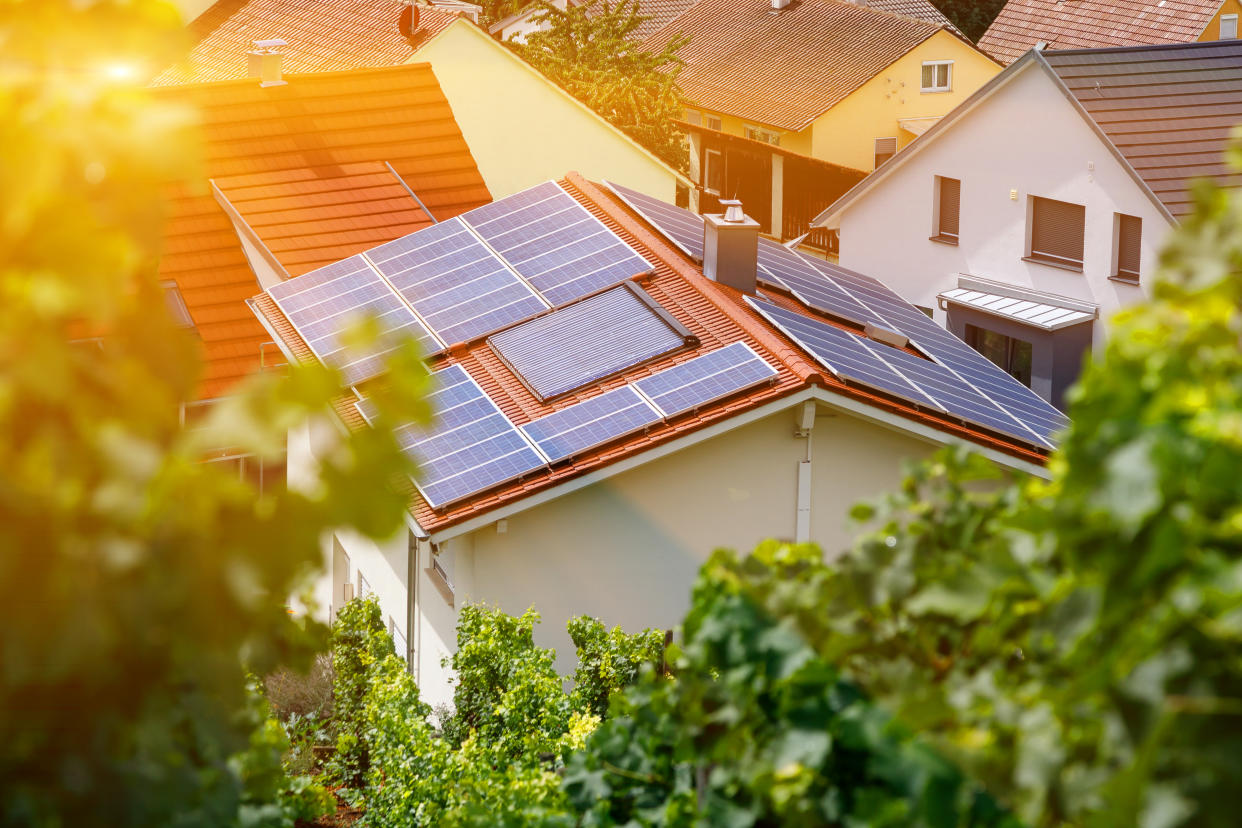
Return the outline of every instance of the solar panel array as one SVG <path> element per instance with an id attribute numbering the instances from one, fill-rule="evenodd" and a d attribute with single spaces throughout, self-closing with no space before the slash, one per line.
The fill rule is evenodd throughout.
<path id="1" fill-rule="evenodd" d="M 559 461 L 644 429 L 662 420 L 660 413 L 628 384 L 536 420 L 522 427 L 526 435 L 544 454 L 551 463 Z"/>
<path id="2" fill-rule="evenodd" d="M 882 344 L 874 343 L 824 322 L 761 300 L 748 300 L 752 306 L 840 379 L 849 380 L 934 410 L 949 413 L 971 423 L 1044 447 L 1052 446 L 1016 417 L 950 370 L 935 363 Z"/>
<path id="3" fill-rule="evenodd" d="M 654 266 L 641 257 L 556 183 L 547 182 L 500 201 L 473 210 L 461 216 L 485 242 L 548 300 L 551 305 L 558 306 L 652 270 Z"/>
<path id="4" fill-rule="evenodd" d="M 382 373 L 386 357 L 396 346 L 393 340 L 400 335 L 413 336 L 425 351 L 434 351 L 442 347 L 410 309 L 389 287 L 362 256 L 353 256 L 272 287 L 268 292 L 314 353 L 323 363 L 340 371 L 348 384 L 355 384 Z M 351 327 L 368 317 L 376 321 L 381 336 L 371 346 L 363 349 L 347 347 L 342 338 Z"/>
<path id="5" fill-rule="evenodd" d="M 1019 437 L 1040 446 L 1050 446 L 1056 433 L 1068 423 L 1061 412 L 876 280 L 786 248 L 769 240 L 759 239 L 758 276 L 760 282 L 786 290 L 807 307 L 859 324 L 876 323 L 902 333 L 920 350 L 948 372 L 964 390 L 958 400 L 940 399 L 947 410 L 976 408 L 980 396 L 1006 415 L 999 421 L 1017 420 L 1022 426 Z M 691 255 L 702 257 L 702 220 L 692 213 L 612 183 L 610 188 L 653 227 Z M 892 393 L 903 385 L 894 385 L 886 374 Z"/>
<path id="6" fill-rule="evenodd" d="M 466 342 L 547 310 L 548 304 L 530 286 L 504 265 L 470 230 L 460 218 L 453 218 L 368 251 L 367 258 L 445 343 Z"/>
<path id="7" fill-rule="evenodd" d="M 547 400 L 686 345 L 686 333 L 677 329 L 643 299 L 641 288 L 628 284 L 617 287 L 499 333 L 488 339 L 491 346 L 537 396 Z"/>
<path id="8" fill-rule="evenodd" d="M 652 402 L 666 418 L 671 418 L 711 402 L 771 380 L 777 371 L 744 343 L 738 342 L 689 360 L 634 382 L 634 386 Z"/>

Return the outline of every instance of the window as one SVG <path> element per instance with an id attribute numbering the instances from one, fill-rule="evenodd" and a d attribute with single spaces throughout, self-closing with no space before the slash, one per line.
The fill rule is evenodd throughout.
<path id="1" fill-rule="evenodd" d="M 1030 388 L 1032 365 L 1032 344 L 1028 342 L 994 332 L 968 323 L 965 327 L 967 344 L 1026 386 Z"/>
<path id="2" fill-rule="evenodd" d="M 897 151 L 897 137 L 890 137 L 888 138 L 876 138 L 874 144 L 874 168 L 878 168 L 884 163 L 893 157 Z"/>
<path id="3" fill-rule="evenodd" d="M 779 133 L 759 127 L 745 125 L 745 137 L 752 140 L 758 141 L 776 146 L 780 146 L 780 137 Z"/>
<path id="4" fill-rule="evenodd" d="M 193 327 L 193 322 L 176 282 L 172 280 L 161 281 L 169 316 L 179 327 Z"/>
<path id="5" fill-rule="evenodd" d="M 255 455 L 226 453 L 221 456 L 204 461 L 222 466 L 236 472 L 240 480 L 249 482 L 259 493 L 272 492 L 283 488 L 286 484 L 287 467 L 284 459 L 262 463 Z"/>
<path id="6" fill-rule="evenodd" d="M 934 206 L 935 212 L 935 233 L 933 239 L 954 244 L 958 243 L 960 208 L 960 180 L 939 176 L 935 178 L 936 201 Z"/>
<path id="7" fill-rule="evenodd" d="M 1238 14 L 1221 15 L 1220 23 L 1219 39 L 1224 40 L 1238 38 Z"/>
<path id="8" fill-rule="evenodd" d="M 1138 282 L 1141 250 L 1141 232 L 1142 222 L 1141 218 L 1117 213 L 1115 248 L 1116 265 L 1114 277 L 1125 281 Z"/>
<path id="9" fill-rule="evenodd" d="M 707 128 L 716 131 L 722 131 L 722 123 L 721 118 L 717 116 L 705 115 L 704 117 Z"/>
<path id="10" fill-rule="evenodd" d="M 943 92 L 951 90 L 952 72 L 953 61 L 931 61 L 922 63 L 921 86 L 921 91 L 925 93 L 930 92 Z"/>
<path id="11" fill-rule="evenodd" d="M 699 111 L 691 109 L 685 109 L 683 117 L 686 122 L 696 125 L 701 125 L 702 121 L 702 115 Z"/>
<path id="12" fill-rule="evenodd" d="M 724 187 L 724 161 L 721 151 L 708 149 L 704 155 L 703 184 L 705 191 L 719 196 Z"/>
<path id="13" fill-rule="evenodd" d="M 1030 239 L 1029 259 L 1078 270 L 1082 270 L 1085 235 L 1085 206 L 1039 197 L 1032 197 L 1031 206 Z"/>

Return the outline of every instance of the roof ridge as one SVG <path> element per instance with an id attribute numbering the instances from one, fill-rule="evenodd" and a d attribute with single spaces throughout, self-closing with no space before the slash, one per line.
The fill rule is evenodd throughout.
<path id="1" fill-rule="evenodd" d="M 283 80 L 331 79 L 343 76 L 357 77 L 362 75 L 390 73 L 397 74 L 409 71 L 414 68 L 434 73 L 430 61 L 413 61 L 389 66 L 351 68 L 339 70 L 286 73 L 281 76 Z M 259 77 L 244 77 L 206 81 L 193 81 L 181 83 L 165 83 L 157 85 L 149 85 L 145 88 L 150 91 L 161 92 L 168 90 L 178 90 L 220 88 L 231 86 L 258 86 Z M 281 89 L 281 85 L 267 88 Z"/>
<path id="2" fill-rule="evenodd" d="M 740 309 L 737 303 L 726 298 L 725 289 L 684 264 L 684 255 L 631 216 L 621 201 L 575 172 L 568 172 L 564 179 L 572 188 L 606 214 L 616 223 L 647 246 L 653 248 L 659 257 L 716 309 L 725 315 L 747 335 L 759 342 L 767 351 L 777 358 L 805 384 L 825 385 L 820 368 L 799 351 L 787 345 L 768 328 Z"/>
<path id="3" fill-rule="evenodd" d="M 1242 40 L 1234 39 L 1232 40 L 1219 40 L 1163 43 L 1110 47 L 1097 47 L 1073 49 L 1047 49 L 1042 52 L 1047 56 L 1094 54 L 1109 54 L 1129 52 L 1193 50 L 1197 48 L 1242 48 Z"/>

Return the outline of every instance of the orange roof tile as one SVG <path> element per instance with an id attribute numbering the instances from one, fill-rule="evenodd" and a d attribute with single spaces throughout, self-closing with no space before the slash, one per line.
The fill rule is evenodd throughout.
<path id="1" fill-rule="evenodd" d="M 1009 0 L 979 41 L 979 47 L 1007 65 L 1042 41 L 1051 49 L 1101 48 L 1195 41 L 1222 5 L 1222 0 L 1075 0 L 1069 3 L 1058 0 Z"/>
<path id="2" fill-rule="evenodd" d="M 255 39 L 284 39 L 288 45 L 282 48 L 284 72 L 292 74 L 393 66 L 408 62 L 417 47 L 458 19 L 458 14 L 420 5 L 418 26 L 409 38 L 398 30 L 398 19 L 404 5 L 394 0 L 219 0 L 188 26 L 195 43 L 183 61 L 159 74 L 152 84 L 161 85 L 245 78 L 248 66 L 246 53 Z"/>
<path id="3" fill-rule="evenodd" d="M 802 0 L 791 4 L 778 14 L 769 14 L 770 4 L 756 0 L 700 0 L 644 42 L 648 47 L 659 48 L 680 33 L 693 39 L 677 53 L 685 63 L 677 79 L 688 101 L 702 108 L 735 115 L 751 121 L 788 130 L 802 129 L 903 55 L 944 27 L 930 22 L 836 0 Z"/>
<path id="4" fill-rule="evenodd" d="M 169 217 L 165 231 L 161 276 L 175 279 L 204 344 L 206 365 L 200 396 L 206 400 L 226 393 L 233 383 L 259 366 L 261 344 L 271 339 L 243 303 L 258 287 L 229 215 L 214 198 L 206 178 L 213 178 L 292 276 L 407 233 L 425 220 L 407 191 L 387 173 L 386 161 L 439 220 L 488 202 L 491 198 L 429 65 L 413 64 L 393 68 L 287 77 L 287 85 L 262 88 L 254 79 L 158 89 L 153 94 L 192 106 L 200 115 L 205 144 L 205 179 L 170 184 Z"/>
<path id="5" fill-rule="evenodd" d="M 432 509 L 415 491 L 411 494 L 411 512 L 425 531 L 441 530 L 553 486 L 811 386 L 816 385 L 1032 463 L 1044 463 L 1045 455 L 1019 442 L 995 436 L 942 415 L 840 381 L 824 372 L 795 344 L 774 330 L 743 301 L 742 294 L 703 277 L 702 270 L 651 229 L 616 197 L 573 173 L 560 183 L 590 212 L 656 266 L 653 275 L 637 277 L 648 294 L 701 342 L 698 348 L 678 351 L 545 403 L 530 391 L 485 340 L 477 340 L 443 355 L 433 368 L 459 363 L 513 422 L 518 426 L 723 346 L 744 341 L 778 371 L 774 382 L 719 401 L 651 427 L 648 431 L 609 444 L 441 510 Z M 269 295 L 261 294 L 249 302 L 296 359 L 312 363 L 316 358 Z M 350 427 L 366 427 L 349 397 L 341 399 L 336 411 Z M 799 307 L 774 295 L 777 301 L 790 307 Z"/>

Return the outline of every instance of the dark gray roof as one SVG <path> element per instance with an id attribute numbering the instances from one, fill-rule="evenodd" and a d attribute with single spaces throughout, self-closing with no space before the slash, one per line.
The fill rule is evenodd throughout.
<path id="1" fill-rule="evenodd" d="M 1048 64 L 1157 197 L 1176 218 L 1191 212 L 1189 181 L 1208 176 L 1223 186 L 1242 187 L 1242 177 L 1224 161 L 1231 129 L 1242 122 L 1242 40 L 1185 44 L 1044 52 Z"/>

